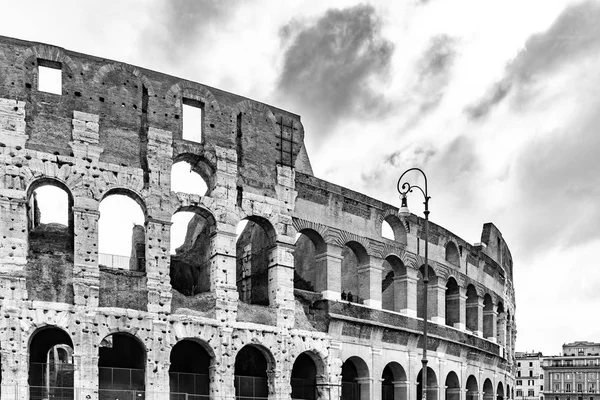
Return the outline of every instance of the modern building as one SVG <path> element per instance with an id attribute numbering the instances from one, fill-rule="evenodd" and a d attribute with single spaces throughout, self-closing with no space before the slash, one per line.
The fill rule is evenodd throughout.
<path id="1" fill-rule="evenodd" d="M 541 352 L 515 352 L 516 366 L 515 400 L 544 400 L 543 392 L 544 390 L 544 376 L 542 368 L 543 356 Z"/>
<path id="2" fill-rule="evenodd" d="M 480 243 L 471 244 L 433 222 L 425 238 L 424 220 L 415 214 L 400 219 L 397 207 L 315 177 L 304 144 L 304 131 L 299 115 L 211 87 L 131 65 L 69 51 L 56 46 L 0 37 L 0 307 L 1 399 L 182 399 L 386 399 L 420 400 L 422 346 L 428 349 L 427 383 L 429 400 L 505 400 L 514 388 L 515 304 L 512 257 L 501 232 L 491 223 L 484 223 Z M 104 222 L 115 209 L 102 206 L 115 199 L 138 207 L 144 221 L 131 229 L 129 254 L 102 252 Z M 171 168 L 185 161 L 209 188 L 203 194 L 172 190 Z M 65 222 L 45 222 L 42 189 L 50 188 L 64 195 Z M 182 245 L 171 255 L 173 216 L 181 212 L 193 213 Z M 429 244 L 429 289 L 425 294 L 422 282 L 426 238 Z M 424 315 L 428 316 L 429 340 L 423 343 Z M 394 234 L 390 238 L 381 234 L 387 225 Z M 430 304 L 425 313 L 423 295 Z"/>
<path id="3" fill-rule="evenodd" d="M 600 343 L 596 343 L 584 341 L 579 341 L 571 343 L 564 344 L 562 355 L 549 357 L 544 357 L 543 368 L 545 377 L 544 394 L 547 400 L 596 400 L 600 399 L 598 392 L 600 385 Z"/>

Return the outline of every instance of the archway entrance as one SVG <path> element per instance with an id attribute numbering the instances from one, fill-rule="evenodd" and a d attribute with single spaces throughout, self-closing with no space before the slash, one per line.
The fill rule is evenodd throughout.
<path id="1" fill-rule="evenodd" d="M 445 383 L 446 388 L 445 393 L 445 400 L 460 400 L 460 385 L 458 375 L 453 371 L 448 373 Z"/>
<path id="2" fill-rule="evenodd" d="M 396 362 L 392 362 L 387 364 L 382 373 L 382 400 L 403 400 L 407 399 L 407 387 L 406 383 L 407 379 L 405 370 L 401 365 Z"/>
<path id="3" fill-rule="evenodd" d="M 59 400 L 73 399 L 73 381 L 74 367 L 72 358 L 73 352 L 73 342 L 67 333 L 58 327 L 47 327 L 40 329 L 33 334 L 29 347 L 29 373 L 28 377 L 30 400 L 38 400 L 51 398 Z"/>
<path id="4" fill-rule="evenodd" d="M 171 400 L 177 400 L 200 399 L 208 398 L 209 392 L 209 369 L 211 358 L 207 351 L 197 342 L 189 339 L 185 339 L 178 342 L 171 351 L 169 373 Z"/>
<path id="5" fill-rule="evenodd" d="M 235 376 L 234 383 L 235 387 L 236 399 L 243 400 L 262 400 L 268 398 L 268 378 L 267 374 L 268 364 L 266 357 L 257 347 L 250 345 L 246 345 L 237 353 L 235 364 Z"/>
<path id="6" fill-rule="evenodd" d="M 144 396 L 145 384 L 145 374 L 146 352 L 141 343 L 132 335 L 125 333 L 114 333 L 104 338 L 100 344 L 98 365 L 99 369 L 99 400 L 139 400 L 139 398 Z"/>
<path id="7" fill-rule="evenodd" d="M 311 357 L 306 353 L 301 353 L 294 363 L 291 377 L 292 399 L 316 400 L 316 384 L 317 368 L 315 363 Z"/>
<path id="8" fill-rule="evenodd" d="M 438 386 L 437 378 L 435 372 L 429 367 L 427 367 L 427 400 L 437 400 L 437 396 Z M 422 394 L 423 390 L 422 383 L 422 368 L 417 377 L 417 391 L 416 400 L 422 400 Z"/>
<path id="9" fill-rule="evenodd" d="M 365 400 L 369 399 L 370 391 L 369 383 L 366 383 L 369 376 L 368 368 L 364 360 L 358 357 L 351 357 L 346 360 L 342 366 L 342 377 L 341 398 L 345 400 Z"/>

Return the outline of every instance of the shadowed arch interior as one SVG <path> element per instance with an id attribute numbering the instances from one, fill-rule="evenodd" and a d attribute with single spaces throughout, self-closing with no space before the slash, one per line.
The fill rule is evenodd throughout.
<path id="1" fill-rule="evenodd" d="M 360 288 L 359 279 L 360 281 L 359 268 L 368 264 L 368 255 L 366 249 L 359 243 L 355 241 L 351 241 L 346 243 L 346 244 L 342 250 L 341 277 L 342 299 L 346 299 L 353 302 L 360 303 L 364 300 L 365 295 L 360 293 Z"/>
<path id="2" fill-rule="evenodd" d="M 315 400 L 317 396 L 317 367 L 312 357 L 307 353 L 301 353 L 296 359 L 292 368 L 291 383 L 292 392 L 291 397 L 294 399 Z"/>
<path id="3" fill-rule="evenodd" d="M 298 232 L 294 250 L 294 288 L 309 291 L 315 291 L 324 290 L 325 286 L 325 282 L 319 282 L 319 276 L 323 273 L 318 269 L 327 267 L 318 263 L 324 264 L 324 260 L 317 257 L 326 251 L 326 245 L 323 239 L 319 233 L 311 229 L 304 229 Z"/>
<path id="4" fill-rule="evenodd" d="M 211 362 L 211 357 L 202 345 L 195 340 L 185 339 L 176 343 L 172 349 L 170 355 L 170 365 L 169 369 L 170 393 L 182 393 L 193 396 L 209 396 L 209 369 Z"/>
<path id="5" fill-rule="evenodd" d="M 417 317 L 424 318 L 424 306 L 423 297 L 425 289 L 423 281 L 423 275 L 425 270 L 425 266 L 423 264 L 419 269 L 418 275 L 419 279 L 417 283 Z M 429 287 L 436 285 L 438 277 L 433 268 L 429 264 L 428 271 Z M 428 290 L 428 303 L 430 304 L 429 309 L 433 306 L 437 300 L 436 294 L 434 290 Z M 431 319 L 432 315 L 428 315 L 428 319 Z"/>
<path id="6" fill-rule="evenodd" d="M 458 376 L 454 371 L 450 371 L 447 376 L 445 382 L 445 400 L 460 400 L 460 384 Z"/>
<path id="7" fill-rule="evenodd" d="M 398 362 L 390 362 L 384 368 L 381 379 L 382 400 L 398 400 L 407 398 L 407 390 L 406 386 L 402 386 L 395 384 L 398 382 L 404 382 L 408 379 L 406 373 L 403 367 Z"/>
<path id="8" fill-rule="evenodd" d="M 235 381 L 234 379 L 236 397 L 253 399 L 256 398 L 267 398 L 269 391 L 268 389 L 269 385 L 267 373 L 269 369 L 269 363 L 264 353 L 267 350 L 262 350 L 253 345 L 246 345 L 237 353 L 235 361 Z"/>
<path id="9" fill-rule="evenodd" d="M 445 297 L 445 319 L 446 325 L 454 327 L 456 325 L 460 323 L 460 296 L 458 283 L 454 277 L 449 277 L 446 284 Z"/>
<path id="10" fill-rule="evenodd" d="M 145 379 L 146 351 L 143 345 L 138 338 L 128 333 L 122 332 L 116 332 L 105 337 L 101 342 L 99 348 L 98 369 L 99 367 L 99 382 L 100 398 L 103 394 L 108 395 L 115 390 L 140 391 L 145 390 Z"/>
<path id="11" fill-rule="evenodd" d="M 433 399 L 437 398 L 437 394 L 438 386 L 437 376 L 434 371 L 431 367 L 427 367 L 427 399 Z M 422 384 L 422 375 L 423 369 L 422 371 L 422 367 L 417 376 L 417 400 L 422 400 L 422 393 L 423 389 Z"/>
<path id="12" fill-rule="evenodd" d="M 396 255 L 389 255 L 384 260 L 382 264 L 383 269 L 382 274 L 382 308 L 387 310 L 399 312 L 402 308 L 401 302 L 401 298 L 407 294 L 401 292 L 403 292 L 401 283 L 399 278 L 406 275 L 406 268 L 402 261 Z"/>

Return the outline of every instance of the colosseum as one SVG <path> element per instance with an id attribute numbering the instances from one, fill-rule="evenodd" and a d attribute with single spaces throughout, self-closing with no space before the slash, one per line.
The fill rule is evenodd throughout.
<path id="1" fill-rule="evenodd" d="M 315 177 L 304 144 L 304 131 L 299 115 L 214 88 L 161 73 L 44 44 L 0 37 L 0 300 L 1 399 L 109 400 L 160 399 L 184 400 L 219 399 L 421 400 L 421 369 L 423 317 L 424 219 L 414 214 L 400 219 L 397 207 Z M 483 225 L 480 243 L 471 244 L 431 222 L 429 236 L 428 341 L 427 397 L 431 400 L 501 400 L 512 398 L 514 379 L 515 306 L 511 254 L 499 230 L 491 222 Z M 101 252 L 103 217 L 114 208 L 102 208 L 111 198 L 134 203 L 144 220 L 126 231 L 128 255 Z M 185 162 L 206 184 L 206 192 L 172 190 L 172 167 Z M 41 191 L 48 188 L 64 194 L 65 222 L 47 222 Z M 181 244 L 172 252 L 172 227 L 177 213 L 190 213 Z"/>

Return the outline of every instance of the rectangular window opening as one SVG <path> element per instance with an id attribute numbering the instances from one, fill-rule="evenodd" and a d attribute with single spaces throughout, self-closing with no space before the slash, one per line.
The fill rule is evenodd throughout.
<path id="1" fill-rule="evenodd" d="M 182 112 L 183 126 L 183 130 L 182 135 L 183 139 L 201 143 L 203 134 L 203 125 L 204 109 L 203 105 L 200 101 L 192 99 L 183 98 L 183 108 Z"/>
<path id="2" fill-rule="evenodd" d="M 55 94 L 62 95 L 62 66 L 60 62 L 41 59 L 38 59 L 38 90 L 41 91 Z"/>

